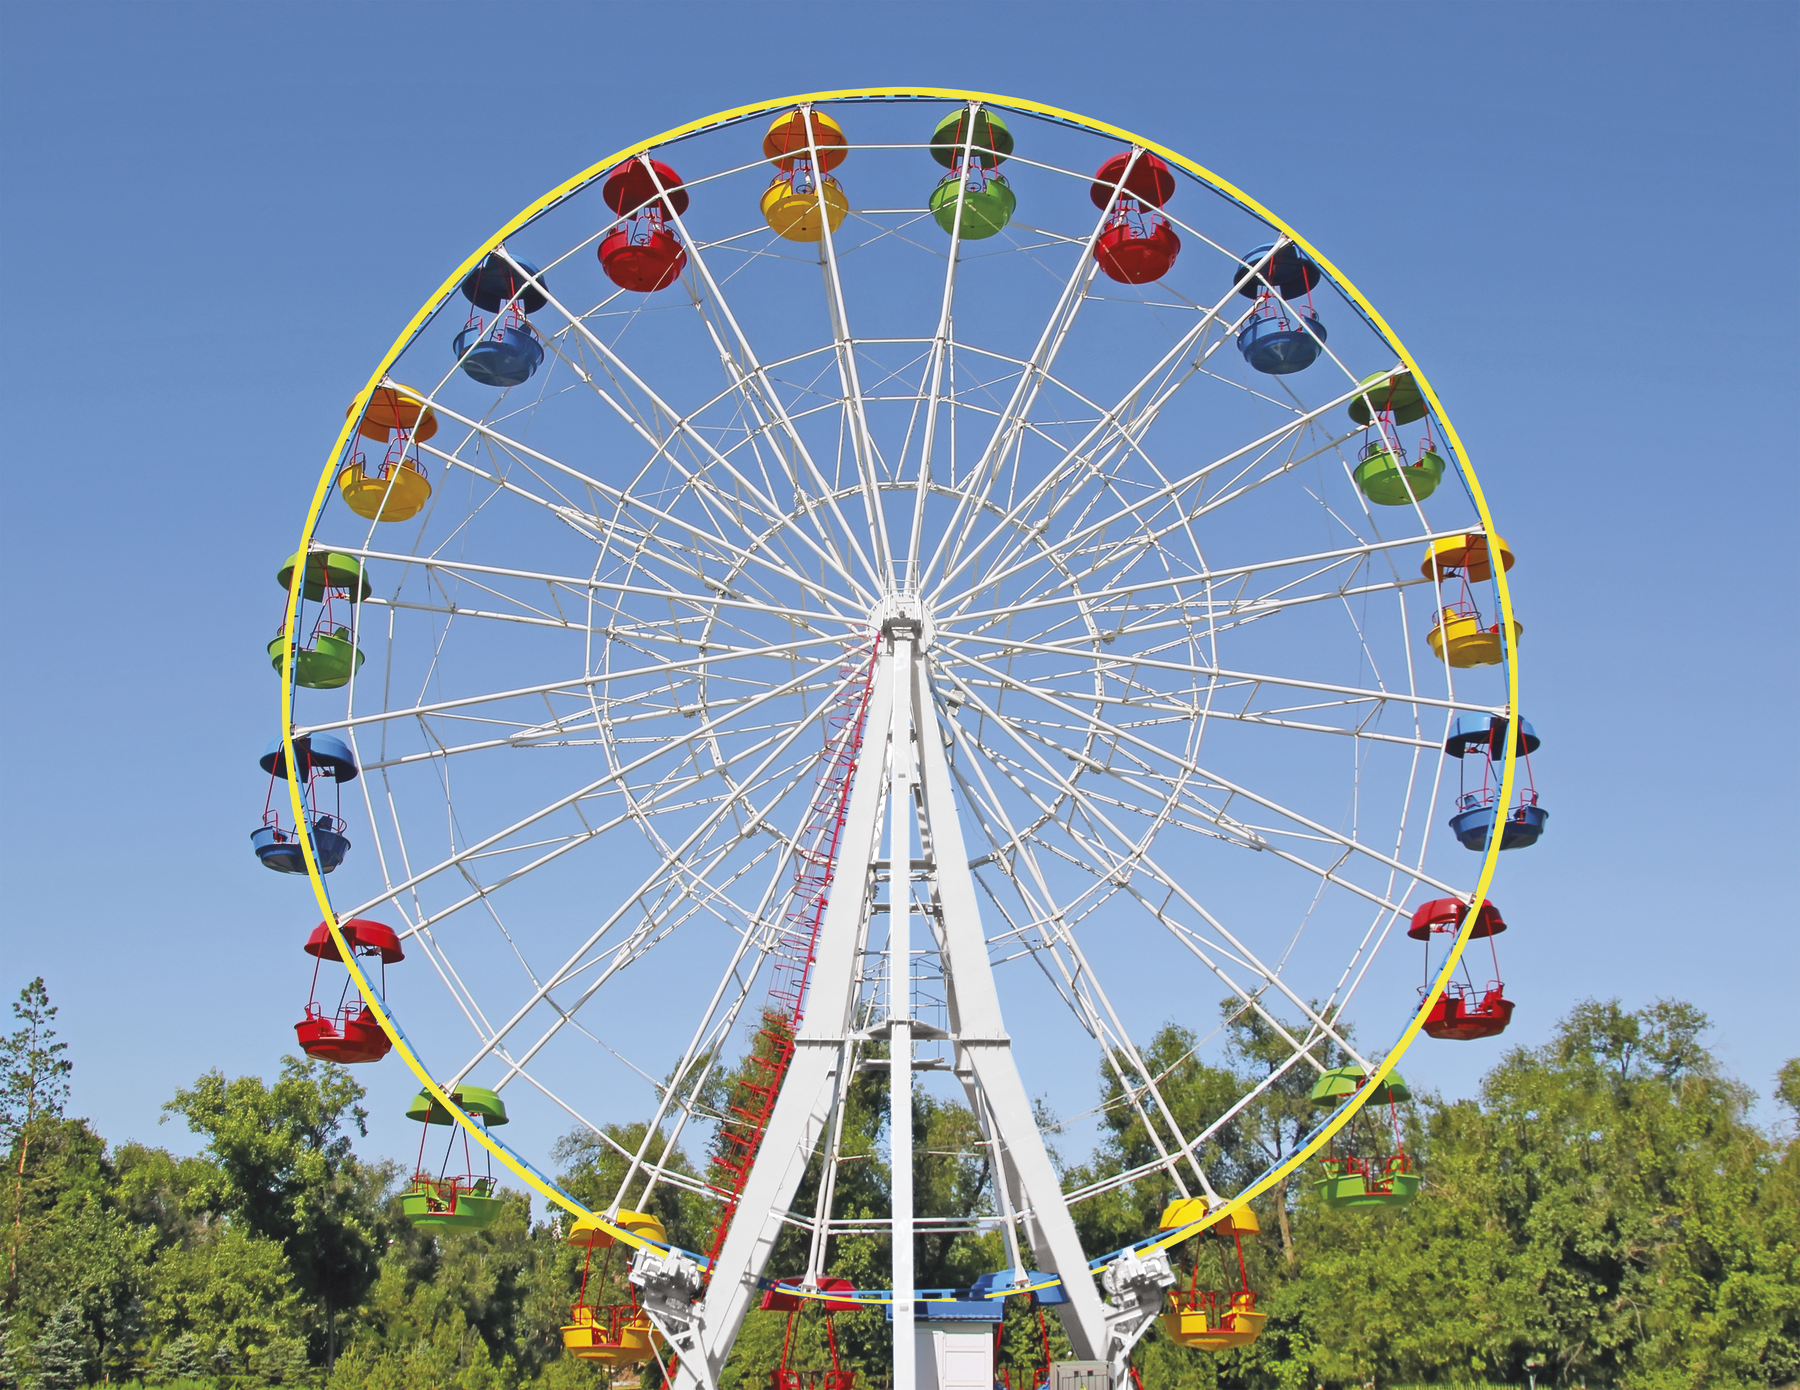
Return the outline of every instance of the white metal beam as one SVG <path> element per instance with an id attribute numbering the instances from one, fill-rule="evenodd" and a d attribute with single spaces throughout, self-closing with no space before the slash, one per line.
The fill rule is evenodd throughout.
<path id="1" fill-rule="evenodd" d="M 713 1377 L 718 1375 L 757 1292 L 753 1280 L 762 1274 L 788 1210 L 832 1109 L 836 1088 L 851 1081 L 846 1067 L 861 941 L 875 860 L 881 855 L 877 837 L 888 739 L 880 733 L 866 738 L 858 756 L 837 863 L 828 898 L 802 1025 L 797 1035 L 795 1053 L 739 1201 L 737 1215 L 712 1268 L 703 1311 L 702 1346 Z M 892 680 L 887 658 L 882 659 L 871 688 L 865 729 L 885 732 L 891 716 Z M 690 1380 L 684 1364 L 680 1384 L 700 1384 L 698 1376 Z"/>
<path id="2" fill-rule="evenodd" d="M 953 1009 L 949 1020 L 959 1068 L 968 1065 L 981 1089 L 1022 1191 L 1019 1205 L 1032 1209 L 1035 1252 L 1043 1267 L 1061 1274 L 1070 1302 L 1058 1307 L 1077 1359 L 1093 1359 L 1106 1353 L 1105 1313 L 1021 1079 L 1005 1029 L 943 747 L 926 688 L 925 664 L 916 662 L 912 684 L 926 822 L 931 836 L 936 900 L 942 914 L 944 945 L 943 969 Z"/>

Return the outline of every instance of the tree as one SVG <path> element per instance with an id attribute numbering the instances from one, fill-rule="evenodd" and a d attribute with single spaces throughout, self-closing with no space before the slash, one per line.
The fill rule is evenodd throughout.
<path id="1" fill-rule="evenodd" d="M 1225 1173 L 1232 1186 L 1246 1185 L 1258 1172 L 1284 1159 L 1297 1148 L 1319 1120 L 1318 1109 L 1309 1098 L 1318 1071 L 1304 1060 L 1287 1066 L 1295 1051 L 1266 1017 L 1231 997 L 1219 1005 L 1227 1034 L 1227 1056 L 1241 1067 L 1236 1083 L 1246 1091 L 1259 1084 L 1263 1088 L 1226 1135 L 1221 1157 L 1236 1160 L 1237 1171 Z M 1297 1257 L 1289 1218 L 1293 1205 L 1289 1178 L 1283 1178 L 1272 1191 L 1268 1205 L 1276 1219 L 1284 1258 L 1291 1269 Z M 1323 1038 L 1309 1050 L 1324 1067 L 1347 1059 L 1328 1049 Z M 1291 1036 L 1304 1036 L 1304 1029 L 1287 1028 Z"/>
<path id="2" fill-rule="evenodd" d="M 1120 1055 L 1101 1062 L 1100 1083 L 1105 1129 L 1092 1159 L 1065 1175 L 1065 1187 L 1077 1188 L 1154 1163 L 1178 1145 L 1128 1057 Z M 1248 1084 L 1228 1069 L 1203 1062 L 1198 1055 L 1198 1038 L 1190 1029 L 1171 1023 L 1158 1030 L 1140 1054 L 1183 1134 L 1192 1138 L 1230 1108 Z M 1077 1207 L 1074 1215 L 1085 1247 L 1098 1250 L 1118 1248 L 1155 1229 L 1165 1205 L 1180 1194 L 1172 1178 L 1153 1177 L 1145 1181 L 1112 1190 Z M 1236 1119 L 1220 1128 L 1195 1156 L 1199 1167 L 1210 1174 L 1247 1169 L 1241 1125 Z M 1191 1163 L 1178 1165 L 1191 1196 L 1200 1191 Z"/>
<path id="3" fill-rule="evenodd" d="M 208 1373 L 208 1362 L 198 1340 L 192 1332 L 185 1332 L 161 1348 L 152 1360 L 152 1374 L 155 1381 L 198 1380 Z"/>
<path id="4" fill-rule="evenodd" d="M 213 1166 L 204 1158 L 175 1156 L 164 1150 L 129 1142 L 112 1151 L 109 1199 L 129 1222 L 154 1230 L 158 1247 L 167 1248 L 202 1237 L 207 1229 L 206 1208 L 192 1197 L 196 1189 L 213 1178 Z"/>
<path id="5" fill-rule="evenodd" d="M 377 1276 L 387 1225 L 381 1209 L 391 1173 L 356 1161 L 346 1125 L 366 1136 L 363 1089 L 342 1066 L 287 1057 L 273 1087 L 254 1076 L 228 1080 L 216 1069 L 200 1077 L 192 1089 L 179 1091 L 164 1110 L 185 1117 L 191 1131 L 207 1135 L 206 1154 L 215 1167 L 190 1190 L 189 1201 L 228 1215 L 251 1232 L 280 1242 L 302 1295 L 324 1313 L 323 1342 L 327 1365 L 335 1359 L 337 1314 L 360 1304 Z"/>
<path id="6" fill-rule="evenodd" d="M 297 1337 L 278 1337 L 252 1351 L 247 1359 L 253 1379 L 264 1385 L 279 1387 L 306 1385 L 312 1383 L 312 1372 L 304 1342 Z"/>
<path id="7" fill-rule="evenodd" d="M 42 1224 L 27 1247 L 28 1267 L 21 1270 L 22 1304 L 41 1307 L 59 1297 L 75 1308 L 93 1353 L 91 1358 L 103 1377 L 128 1376 L 134 1365 L 136 1344 L 143 1325 L 143 1299 L 155 1238 L 149 1229 L 134 1225 L 92 1191 L 80 1191 L 59 1204 L 53 1219 Z"/>
<path id="8" fill-rule="evenodd" d="M 1800 1119 L 1800 1058 L 1793 1058 L 1785 1062 L 1778 1073 L 1775 1093 L 1777 1100 L 1795 1114 L 1796 1119 Z"/>
<path id="9" fill-rule="evenodd" d="M 23 1312 L 33 1327 L 48 1319 L 68 1296 L 68 1219 L 90 1202 L 106 1206 L 113 1176 L 106 1158 L 104 1141 L 85 1122 L 41 1114 L 34 1124 L 24 1174 L 17 1173 L 16 1154 L 9 1159 L 6 1176 L 7 1195 L 16 1224 L 7 1230 L 13 1261 L 11 1288 L 15 1312 Z"/>
<path id="10" fill-rule="evenodd" d="M 49 1321 L 34 1346 L 38 1368 L 35 1383 L 39 1390 L 78 1390 L 88 1384 L 87 1367 L 89 1348 L 84 1340 L 79 1311 L 73 1303 L 65 1303 Z"/>
<path id="11" fill-rule="evenodd" d="M 20 1390 L 20 1379 L 11 1332 L 11 1316 L 0 1312 L 0 1390 Z"/>
<path id="12" fill-rule="evenodd" d="M 503 1191 L 506 1201 L 498 1220 L 484 1230 L 431 1232 L 400 1222 L 383 1258 L 381 1272 L 353 1333 L 359 1348 L 371 1353 L 407 1353 L 416 1341 L 454 1315 L 463 1317 L 471 1335 L 504 1363 L 509 1361 L 531 1375 L 562 1354 L 558 1327 L 566 1320 L 570 1300 L 570 1253 L 551 1224 L 530 1222 L 530 1202 L 522 1193 Z"/>
<path id="13" fill-rule="evenodd" d="M 223 1348 L 235 1368 L 247 1365 L 263 1349 L 304 1332 L 298 1295 L 281 1244 L 235 1223 L 215 1223 L 196 1241 L 164 1252 L 152 1269 L 146 1317 L 157 1339 L 166 1345 L 192 1337 L 201 1357 L 210 1358 Z"/>
<path id="14" fill-rule="evenodd" d="M 1800 1365 L 1800 1206 L 1770 1138 L 1748 1122 L 1745 1089 L 1722 1077 L 1702 1041 L 1706 1018 L 1688 1006 L 1664 1000 L 1638 1011 L 1592 1000 L 1571 1011 L 1546 1047 L 1509 1051 L 1485 1079 L 1478 1101 L 1422 1103 L 1426 1129 L 1414 1145 L 1426 1180 L 1422 1195 L 1404 1210 L 1368 1213 L 1329 1211 L 1305 1196 L 1295 1214 L 1296 1267 L 1269 1292 L 1269 1328 L 1244 1361 L 1269 1379 L 1297 1359 L 1329 1385 L 1398 1378 L 1443 1381 L 1470 1374 L 1520 1382 L 1531 1369 L 1541 1383 L 1665 1387 L 1745 1387 L 1789 1380 Z"/>
<path id="15" fill-rule="evenodd" d="M 72 1062 L 63 1056 L 68 1044 L 54 1041 L 56 1033 L 50 1025 L 59 1011 L 51 1002 L 42 976 L 25 986 L 11 1008 L 22 1026 L 0 1042 L 0 1134 L 9 1153 L 16 1152 L 12 1198 L 12 1233 L 9 1245 L 9 1284 L 16 1275 L 18 1249 L 22 1234 L 25 1180 L 29 1150 L 39 1128 L 46 1119 L 60 1119 L 68 1097 Z"/>

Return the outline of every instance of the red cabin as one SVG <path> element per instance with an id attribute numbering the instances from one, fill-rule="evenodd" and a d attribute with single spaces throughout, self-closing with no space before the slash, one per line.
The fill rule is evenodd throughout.
<path id="1" fill-rule="evenodd" d="M 666 288 L 678 280 L 688 260 L 679 237 L 665 223 L 686 213 L 690 197 L 676 171 L 661 162 L 640 155 L 619 165 L 608 173 L 602 185 L 602 198 L 622 221 L 599 243 L 598 256 L 605 274 L 621 288 L 645 294 Z"/>
<path id="2" fill-rule="evenodd" d="M 780 1364 L 770 1375 L 769 1390 L 855 1390 L 856 1372 L 841 1368 L 832 1316 L 839 1312 L 855 1312 L 862 1306 L 852 1298 L 808 1297 L 786 1292 L 783 1286 L 798 1288 L 803 1282 L 798 1276 L 778 1280 L 776 1286 L 764 1290 L 759 1307 L 763 1311 L 779 1311 L 788 1314 Z M 822 1309 L 831 1368 L 822 1371 L 800 1370 L 790 1366 L 790 1356 L 796 1319 L 809 1305 Z M 850 1294 L 854 1287 L 847 1279 L 823 1278 L 818 1281 L 817 1290 L 824 1294 Z"/>
<path id="3" fill-rule="evenodd" d="M 1108 159 L 1099 169 L 1089 192 L 1093 202 L 1108 214 L 1106 225 L 1094 246 L 1094 257 L 1106 275 L 1120 283 L 1143 284 L 1157 281 L 1172 268 L 1181 248 L 1180 239 L 1160 210 L 1176 190 L 1173 174 L 1166 163 L 1152 153 L 1123 151 Z"/>
<path id="4" fill-rule="evenodd" d="M 1505 998 L 1493 938 L 1508 928 L 1496 906 L 1484 899 L 1478 911 L 1470 939 L 1487 938 L 1493 958 L 1494 977 L 1478 990 L 1464 960 L 1464 979 L 1451 981 L 1422 1026 L 1427 1035 L 1436 1039 L 1471 1040 L 1496 1036 L 1509 1025 L 1516 1004 Z M 1407 936 L 1426 943 L 1426 982 L 1421 992 L 1430 989 L 1430 940 L 1433 935 L 1453 935 L 1459 931 L 1469 906 L 1457 898 L 1446 898 L 1425 903 L 1413 915 Z"/>
<path id="5" fill-rule="evenodd" d="M 312 931 L 304 950 L 315 958 L 312 988 L 303 1019 L 295 1025 L 299 1044 L 308 1057 L 349 1064 L 378 1061 L 391 1050 L 392 1042 L 346 977 L 336 1010 L 321 1005 L 316 998 L 319 962 L 343 959 L 327 926 L 323 922 Z M 379 958 L 382 969 L 381 992 L 385 998 L 385 965 L 404 959 L 400 940 L 390 927 L 368 919 L 348 919 L 339 928 L 354 954 Z"/>

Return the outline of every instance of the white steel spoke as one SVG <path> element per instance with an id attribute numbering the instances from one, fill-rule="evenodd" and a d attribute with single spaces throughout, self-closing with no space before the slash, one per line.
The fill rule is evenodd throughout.
<path id="1" fill-rule="evenodd" d="M 1377 849 L 1332 830 L 1270 798 L 1254 792 L 1193 761 L 1093 715 L 1083 715 L 1071 705 L 1019 681 L 995 667 L 973 660 L 968 663 L 996 682 L 1031 693 L 1038 700 L 1073 719 L 1085 720 L 1110 743 L 1129 745 L 1232 794 L 1256 803 L 1327 841 L 1368 858 L 1410 878 L 1454 895 L 1456 888 L 1426 874 L 1420 867 L 1410 866 Z M 1011 722 L 995 717 L 996 724 L 1011 729 Z M 1387 697 L 1414 703 L 1413 697 Z M 1049 774 L 1061 782 L 1061 775 L 1051 770 Z"/>
<path id="2" fill-rule="evenodd" d="M 877 548 L 873 560 L 864 553 L 854 531 L 837 507 L 834 490 L 827 484 L 773 384 L 759 360 L 708 265 L 698 242 L 689 234 L 680 214 L 669 204 L 669 213 L 679 232 L 689 246 L 695 271 L 706 284 L 708 300 L 716 307 L 731 330 L 740 355 L 748 365 L 748 376 L 758 384 L 757 396 L 780 424 L 796 455 L 805 467 L 819 498 L 829 506 L 842 534 L 865 573 L 879 588 L 885 568 L 879 530 L 872 539 Z M 874 496 L 872 475 L 864 474 L 859 478 L 871 524 L 879 518 L 879 503 Z M 817 174 L 820 215 L 823 219 L 823 170 Z M 664 190 L 653 168 L 648 172 L 660 195 Z M 799 476 L 790 469 L 790 477 L 797 491 L 802 490 Z M 730 370 L 737 371 L 736 356 L 727 355 Z"/>
<path id="3" fill-rule="evenodd" d="M 713 446 L 689 419 L 667 403 L 577 316 L 572 313 L 539 285 L 549 301 L 594 351 L 639 389 L 665 418 L 674 423 L 682 436 L 749 495 L 770 516 L 781 515 L 773 500 L 761 495 L 754 483 Z M 670 441 L 659 438 L 589 378 L 589 384 L 653 450 L 652 459 L 660 458 L 680 469 L 680 464 L 668 447 Z M 836 557 L 801 530 L 792 533 L 856 592 L 867 594 Z M 511 440 L 507 446 L 521 449 L 553 467 L 563 468 L 599 492 L 623 504 L 627 496 Z M 459 423 L 493 434 L 480 424 L 462 417 Z"/>
<path id="4" fill-rule="evenodd" d="M 975 520 L 986 507 L 992 488 L 1046 377 L 1070 331 L 1098 268 L 1092 253 L 1111 212 L 1110 204 L 1095 222 L 1074 269 L 1070 273 L 1008 403 L 979 459 L 962 481 L 965 492 L 938 545 L 916 582 L 923 593 L 941 562 L 952 574 Z M 1118 187 L 1128 178 L 1140 151 L 1135 151 Z"/>
<path id="5" fill-rule="evenodd" d="M 1116 853 L 1097 839 L 1075 832 L 1072 818 L 1060 826 L 1082 850 L 1102 861 L 1098 871 L 1106 880 L 1120 883 L 1130 892 L 1129 878 L 1136 869 L 1147 871 L 1211 927 L 1245 967 L 1262 977 L 1316 1026 L 1327 1030 L 1353 1058 L 1359 1054 L 1281 979 L 1280 973 L 1263 964 L 1251 950 L 1178 883 L 1165 874 L 1149 856 L 1149 845 L 1157 827 L 1153 825 L 1135 842 L 1119 829 L 1082 787 L 1048 762 L 1028 738 L 1021 737 L 1011 721 L 1000 717 L 989 707 L 982 711 L 1015 738 L 1020 751 L 1061 797 L 1080 804 L 1090 819 L 1128 849 Z M 1182 942 L 1248 1005 L 1253 998 L 1186 932 Z M 1238 791 L 1217 777 L 1146 743 L 1141 746 L 1180 766 L 1183 771 Z M 1358 849 L 1417 878 L 1417 872 L 1340 835 L 1333 837 L 1347 849 Z M 1241 793 L 1323 834 L 1323 828 L 1267 801 Z M 1265 1020 L 1291 1045 L 1297 1046 L 1279 1022 L 1264 1013 Z M 1171 926 L 1165 914 L 1144 902 L 1153 917 L 1166 926 Z M 1094 719 L 1097 728 L 1109 728 Z"/>

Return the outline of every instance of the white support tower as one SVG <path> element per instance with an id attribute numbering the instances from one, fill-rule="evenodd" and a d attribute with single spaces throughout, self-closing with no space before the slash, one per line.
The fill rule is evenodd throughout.
<path id="1" fill-rule="evenodd" d="M 716 1382 L 784 1223 L 811 1225 L 830 1214 L 789 1213 L 809 1161 L 832 1126 L 867 1043 L 886 1040 L 891 1091 L 894 1386 L 916 1387 L 911 1103 L 915 1046 L 922 1040 L 948 1042 L 953 1072 L 998 1152 L 997 1199 L 1008 1224 L 1007 1246 L 1033 1267 L 1063 1275 L 1069 1301 L 1057 1308 L 1078 1359 L 1108 1354 L 1108 1321 L 1013 1058 L 999 1003 L 951 781 L 944 731 L 933 707 L 927 669 L 932 624 L 916 598 L 905 594 L 886 601 L 880 615 L 883 638 L 834 877 L 796 1051 L 698 1313 L 705 1367 L 682 1366 L 684 1385 Z M 942 1031 L 914 1017 L 912 973 L 914 912 L 925 921 L 942 968 L 948 1026 Z M 858 1018 L 878 892 L 885 881 L 887 917 L 885 1017 Z M 814 1240 L 815 1264 L 825 1242 Z"/>

